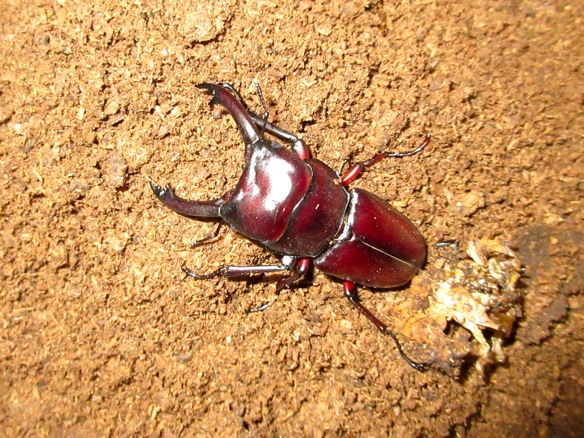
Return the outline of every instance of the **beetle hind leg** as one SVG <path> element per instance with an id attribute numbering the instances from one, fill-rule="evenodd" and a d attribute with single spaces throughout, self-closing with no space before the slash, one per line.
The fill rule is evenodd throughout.
<path id="1" fill-rule="evenodd" d="M 414 361 L 408 357 L 406 353 L 403 350 L 399 341 L 396 336 L 388 327 L 388 326 L 379 319 L 368 309 L 361 303 L 358 297 L 356 286 L 354 282 L 348 281 L 343 281 L 343 287 L 345 295 L 353 305 L 375 325 L 381 332 L 390 336 L 393 340 L 401 356 L 410 366 L 419 371 L 424 371 L 426 368 L 426 364 Z"/>

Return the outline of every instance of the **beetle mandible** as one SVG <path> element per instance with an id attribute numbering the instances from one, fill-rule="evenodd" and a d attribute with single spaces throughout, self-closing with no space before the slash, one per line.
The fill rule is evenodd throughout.
<path id="1" fill-rule="evenodd" d="M 247 109 L 240 95 L 231 85 L 202 83 L 196 86 L 212 95 L 211 106 L 220 104 L 233 116 L 245 144 L 245 168 L 237 185 L 218 199 L 206 201 L 191 201 L 177 196 L 169 184 L 164 188 L 151 182 L 151 188 L 165 206 L 183 215 L 194 218 L 213 218 L 226 223 L 235 231 L 260 244 L 280 258 L 280 264 L 252 266 L 224 266 L 209 274 L 198 274 L 183 267 L 186 274 L 197 279 L 207 279 L 219 276 L 239 277 L 278 272 L 289 272 L 288 276 L 277 282 L 277 291 L 295 285 L 305 277 L 312 264 L 324 273 L 342 280 L 344 293 L 351 303 L 381 331 L 393 339 L 402 357 L 415 369 L 423 370 L 425 365 L 412 360 L 404 353 L 396 336 L 388 327 L 359 301 L 356 284 L 376 288 L 392 288 L 404 285 L 423 267 L 426 257 L 425 241 L 415 226 L 406 218 L 373 193 L 357 188 L 350 190 L 346 188 L 364 169 L 388 157 L 405 157 L 419 153 L 430 141 L 429 133 L 416 149 L 403 153 L 380 152 L 370 159 L 353 165 L 341 176 L 322 161 L 311 159 L 309 150 L 305 143 L 295 135 L 267 121 L 268 110 L 258 85 L 257 90 L 265 111 L 263 117 Z M 265 137 L 265 132 L 292 145 L 292 151 Z M 218 228 L 216 232 L 203 241 L 216 237 Z"/>

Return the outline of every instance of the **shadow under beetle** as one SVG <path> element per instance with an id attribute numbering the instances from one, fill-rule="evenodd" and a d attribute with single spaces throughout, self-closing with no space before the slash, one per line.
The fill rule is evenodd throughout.
<path id="1" fill-rule="evenodd" d="M 377 288 L 392 288 L 404 285 L 423 267 L 426 257 L 425 241 L 415 226 L 405 217 L 377 196 L 365 190 L 357 188 L 350 190 L 345 189 L 364 169 L 388 157 L 407 157 L 418 153 L 430 142 L 430 135 L 414 150 L 404 153 L 380 152 L 370 160 L 354 164 L 341 177 L 323 162 L 310 158 L 308 147 L 297 136 L 274 125 L 267 121 L 267 107 L 258 85 L 258 91 L 265 112 L 263 117 L 247 109 L 241 97 L 231 85 L 202 83 L 196 86 L 207 91 L 213 96 L 210 105 L 221 104 L 234 118 L 245 144 L 245 168 L 237 185 L 218 199 L 207 201 L 192 201 L 177 197 L 169 184 L 164 188 L 151 182 L 152 190 L 165 206 L 183 215 L 195 218 L 215 218 L 226 223 L 237 232 L 255 241 L 280 257 L 281 264 L 253 266 L 224 266 L 208 274 L 197 274 L 183 267 L 185 274 L 198 279 L 207 279 L 219 276 L 238 277 L 277 272 L 290 272 L 288 276 L 278 282 L 277 290 L 295 285 L 305 277 L 312 264 L 324 273 L 342 280 L 345 297 L 382 332 L 392 337 L 402 357 L 416 370 L 423 370 L 426 365 L 411 360 L 404 352 L 394 333 L 358 300 L 356 284 Z M 285 148 L 276 142 L 265 138 L 265 132 L 292 144 L 292 150 Z"/>

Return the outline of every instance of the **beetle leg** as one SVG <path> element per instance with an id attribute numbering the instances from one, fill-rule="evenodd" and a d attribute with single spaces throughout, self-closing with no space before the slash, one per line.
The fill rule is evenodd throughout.
<path id="1" fill-rule="evenodd" d="M 198 274 L 184 266 L 181 268 L 187 275 L 196 279 L 209 279 L 222 276 L 230 278 L 243 277 L 247 277 L 252 275 L 272 273 L 288 271 L 292 271 L 293 274 L 278 282 L 277 287 L 277 291 L 290 286 L 304 278 L 309 270 L 311 259 L 307 257 L 299 258 L 284 256 L 280 265 L 262 265 L 242 266 L 224 265 L 210 273 L 204 274 Z M 204 240 L 210 239 L 215 236 L 207 236 Z"/>
<path id="2" fill-rule="evenodd" d="M 341 180 L 342 185 L 346 186 L 356 179 L 363 171 L 367 167 L 369 167 L 377 163 L 386 158 L 401 158 L 417 154 L 423 150 L 429 143 L 431 138 L 430 134 L 427 133 L 422 143 L 412 151 L 400 153 L 381 152 L 377 154 L 369 160 L 357 163 L 352 166 L 342 175 Z"/>
<path id="3" fill-rule="evenodd" d="M 297 153 L 302 160 L 310 159 L 310 152 L 304 141 L 300 139 L 294 134 L 279 127 L 267 121 L 264 122 L 261 116 L 251 111 L 249 113 L 255 123 L 260 123 L 264 131 L 267 132 L 281 140 L 286 141 L 292 144 L 292 150 Z"/>
<path id="4" fill-rule="evenodd" d="M 310 152 L 307 146 L 303 140 L 299 139 L 296 135 L 277 126 L 271 123 L 266 121 L 262 127 L 264 131 L 269 133 L 282 140 L 290 142 L 292 145 L 292 150 L 297 153 L 299 157 L 303 160 L 310 159 Z M 262 119 L 259 115 L 250 111 L 250 115 L 257 124 L 257 118 Z"/>
<path id="5" fill-rule="evenodd" d="M 299 156 L 303 160 L 310 159 L 310 152 L 304 141 L 300 139 L 294 134 L 271 123 L 267 120 L 268 116 L 267 106 L 258 83 L 254 81 L 264 109 L 264 115 L 262 116 L 248 109 L 241 96 L 234 87 L 226 83 L 221 83 L 220 85 L 231 92 L 236 98 L 245 108 L 255 124 L 261 128 L 262 132 L 267 132 L 272 135 L 281 140 L 286 141 L 292 144 L 292 148 Z"/>
<path id="6" fill-rule="evenodd" d="M 279 281 L 276 287 L 276 295 L 278 296 L 282 289 L 289 288 L 298 283 L 306 277 L 311 265 L 311 259 L 307 257 L 296 259 L 285 256 L 283 258 L 283 264 L 287 265 L 293 272 L 293 274 Z M 249 313 L 261 312 L 265 310 L 272 304 L 269 301 L 257 308 L 251 308 L 246 311 Z"/>
<path id="7" fill-rule="evenodd" d="M 289 288 L 294 285 L 298 283 L 304 279 L 310 269 L 311 263 L 311 259 L 307 257 L 303 257 L 294 261 L 294 264 L 289 268 L 293 271 L 292 275 L 281 280 L 277 284 L 277 290 L 278 294 L 283 288 Z"/>
<path id="8" fill-rule="evenodd" d="M 247 309 L 246 313 L 253 313 L 262 312 L 266 310 L 271 304 L 270 302 L 267 302 L 256 308 L 251 308 Z"/>
<path id="9" fill-rule="evenodd" d="M 400 354 L 405 361 L 416 370 L 421 371 L 425 370 L 426 365 L 422 363 L 416 362 L 409 358 L 402 349 L 401 345 L 395 334 L 388 328 L 388 326 L 379 319 L 368 309 L 361 303 L 358 297 L 356 286 L 354 282 L 348 281 L 343 281 L 343 287 L 345 295 L 354 306 L 363 314 L 383 333 L 388 335 L 393 339 Z"/>
<path id="10" fill-rule="evenodd" d="M 165 206 L 178 213 L 186 216 L 204 218 L 220 218 L 220 207 L 226 202 L 223 198 L 207 201 L 190 201 L 177 196 L 170 185 L 168 185 L 164 188 L 155 184 L 150 181 L 150 185 L 153 191 L 158 198 Z"/>
<path id="11" fill-rule="evenodd" d="M 204 274 L 198 274 L 183 266 L 181 269 L 189 276 L 198 279 L 209 279 L 221 276 L 231 278 L 251 276 L 257 274 L 262 274 L 286 271 L 290 268 L 283 265 L 266 265 L 244 266 L 239 266 L 225 265 L 210 273 Z"/>
<path id="12" fill-rule="evenodd" d="M 269 265 L 239 266 L 225 265 L 207 274 L 198 274 L 184 266 L 181 268 L 187 276 L 197 279 L 209 279 L 219 277 L 237 278 L 238 277 L 248 277 L 252 275 L 288 271 L 292 271 L 291 275 L 279 281 L 276 287 L 276 294 L 279 295 L 280 291 L 286 287 L 290 287 L 302 280 L 307 274 L 310 269 L 311 263 L 311 259 L 307 257 L 300 258 L 300 259 L 284 256 L 280 265 Z M 269 301 L 256 309 L 248 309 L 248 313 L 258 312 L 267 309 L 270 305 Z"/>
<path id="13" fill-rule="evenodd" d="M 222 223 L 220 221 L 217 226 L 215 230 L 213 232 L 199 240 L 194 241 L 189 244 L 190 248 L 195 248 L 204 244 L 218 236 Z"/>
<path id="14" fill-rule="evenodd" d="M 287 266 L 283 265 L 268 265 L 246 266 L 237 266 L 225 265 L 208 274 L 198 274 L 184 266 L 181 268 L 187 275 L 196 279 L 208 279 L 222 276 L 230 278 L 237 277 L 247 277 L 256 274 L 261 274 L 285 271 L 291 269 Z M 250 313 L 263 311 L 269 307 L 271 303 L 268 302 L 257 308 L 251 308 L 246 311 Z M 279 293 L 279 289 L 277 289 L 277 293 Z"/>

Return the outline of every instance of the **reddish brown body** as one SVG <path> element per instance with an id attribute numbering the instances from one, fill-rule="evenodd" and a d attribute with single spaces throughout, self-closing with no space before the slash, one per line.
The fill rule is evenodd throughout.
<path id="1" fill-rule="evenodd" d="M 246 165 L 238 184 L 221 198 L 211 201 L 190 201 L 177 197 L 168 185 L 166 189 L 151 183 L 153 191 L 166 206 L 184 215 L 196 218 L 216 218 L 225 222 L 232 228 L 280 256 L 282 263 L 278 265 L 241 267 L 225 266 L 210 274 L 201 275 L 185 270 L 191 277 L 208 278 L 220 275 L 235 277 L 273 272 L 290 271 L 291 275 L 278 283 L 278 289 L 295 284 L 305 276 L 312 262 L 320 271 L 344 281 L 345 294 L 379 329 L 393 337 L 402 355 L 413 366 L 421 370 L 422 365 L 412 361 L 403 353 L 395 337 L 384 324 L 359 302 L 354 284 L 378 288 L 391 288 L 404 285 L 422 268 L 426 257 L 426 245 L 417 228 L 406 218 L 373 193 L 360 189 L 347 190 L 346 186 L 358 176 L 363 169 L 387 157 L 402 157 L 418 153 L 429 141 L 429 135 L 415 151 L 402 154 L 379 153 L 371 160 L 354 165 L 341 177 L 323 162 L 309 158 L 310 154 L 305 144 L 294 135 L 271 124 L 265 119 L 246 109 L 238 93 L 229 85 L 201 84 L 197 86 L 213 93 L 212 105 L 219 104 L 225 107 L 235 120 L 244 140 Z M 263 136 L 264 131 L 293 144 L 293 150 L 287 149 Z"/>

